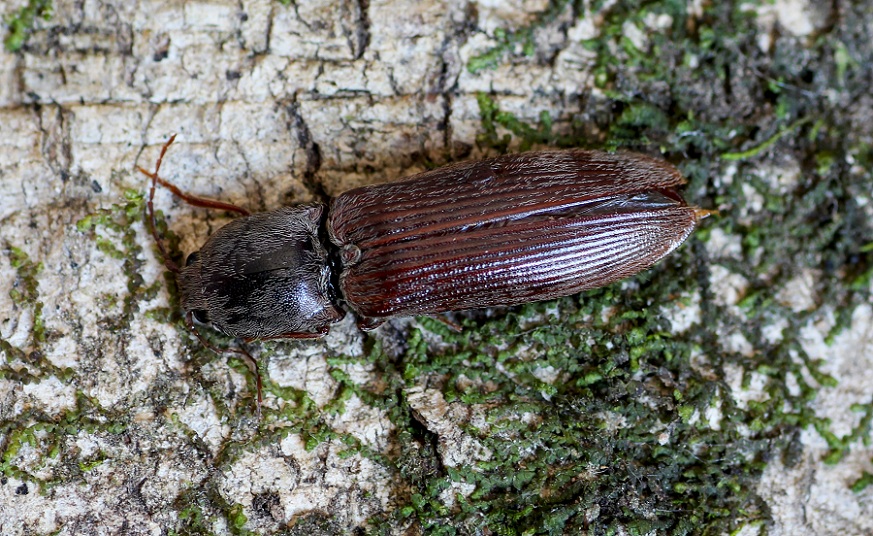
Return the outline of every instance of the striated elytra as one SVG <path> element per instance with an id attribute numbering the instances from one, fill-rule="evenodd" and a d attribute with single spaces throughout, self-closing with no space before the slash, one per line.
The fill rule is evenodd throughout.
<path id="1" fill-rule="evenodd" d="M 188 316 L 209 323 L 224 334 L 248 340 L 274 338 L 313 338 L 322 336 L 345 314 L 341 303 L 357 315 L 360 327 L 371 328 L 391 317 L 520 304 L 564 296 L 615 282 L 648 268 L 680 245 L 709 212 L 686 204 L 676 188 L 685 182 L 675 167 L 663 161 L 639 154 L 575 150 L 544 150 L 449 165 L 396 182 L 358 188 L 339 195 L 329 204 L 300 205 L 238 218 L 214 233 L 177 273 L 182 305 Z M 152 177 L 195 205 L 229 209 L 228 205 L 186 196 L 156 175 Z"/>

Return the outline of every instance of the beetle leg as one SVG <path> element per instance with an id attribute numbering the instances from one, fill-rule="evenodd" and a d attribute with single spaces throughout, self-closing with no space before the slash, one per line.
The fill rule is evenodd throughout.
<path id="1" fill-rule="evenodd" d="M 243 340 L 247 342 L 283 339 L 317 339 L 326 335 L 329 331 L 329 327 L 324 327 L 317 332 L 311 333 L 291 332 L 269 337 L 248 338 Z"/>
<path id="2" fill-rule="evenodd" d="M 366 331 L 370 331 L 375 329 L 382 325 L 386 320 L 382 318 L 368 317 L 360 317 L 357 323 L 360 330 Z"/>
<path id="3" fill-rule="evenodd" d="M 262 382 L 257 362 L 240 342 L 238 349 L 228 348 L 220 348 L 214 345 L 205 339 L 196 328 L 193 321 L 193 312 L 189 311 L 186 315 L 186 326 L 198 339 L 201 344 L 207 348 L 218 354 L 231 353 L 240 355 L 243 361 L 255 377 L 257 390 L 256 405 L 256 416 L 260 422 L 261 417 L 261 408 L 263 399 L 262 394 Z"/>
<path id="4" fill-rule="evenodd" d="M 455 332 L 460 333 L 463 331 L 463 326 L 457 322 L 454 321 L 444 314 L 436 314 L 434 315 L 430 315 L 430 317 L 440 322 Z"/>
<path id="5" fill-rule="evenodd" d="M 261 410 L 263 399 L 262 395 L 263 389 L 261 376 L 259 372 L 259 367 L 257 362 L 246 349 L 240 340 L 239 345 L 240 353 L 243 357 L 243 361 L 247 366 L 256 379 L 256 388 L 257 392 L 256 405 L 256 415 L 259 422 L 261 419 Z"/>

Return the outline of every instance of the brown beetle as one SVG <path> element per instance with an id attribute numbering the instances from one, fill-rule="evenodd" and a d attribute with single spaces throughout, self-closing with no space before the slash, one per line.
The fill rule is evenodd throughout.
<path id="1" fill-rule="evenodd" d="M 157 175 L 170 140 L 163 149 L 154 174 L 143 171 L 153 179 L 148 205 L 154 227 L 152 200 L 157 181 L 193 205 L 237 211 L 244 215 L 215 232 L 181 269 L 165 259 L 169 269 L 177 272 L 182 304 L 190 326 L 192 316 L 226 334 L 247 340 L 277 338 L 314 338 L 326 335 L 331 325 L 343 317 L 342 302 L 358 316 L 361 328 L 372 328 L 391 317 L 520 304 L 564 296 L 611 283 L 648 268 L 679 246 L 709 212 L 686 204 L 676 188 L 685 182 L 677 169 L 666 162 L 638 154 L 575 150 L 544 150 L 449 165 L 396 182 L 353 189 L 334 198 L 329 209 L 323 204 L 300 205 L 252 215 L 236 206 L 186 195 Z"/>

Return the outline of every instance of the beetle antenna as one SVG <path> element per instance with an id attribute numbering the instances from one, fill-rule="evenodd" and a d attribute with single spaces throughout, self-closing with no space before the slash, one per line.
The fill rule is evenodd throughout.
<path id="1" fill-rule="evenodd" d="M 160 177 L 159 172 L 163 159 L 168 149 L 175 139 L 177 134 L 173 134 L 163 146 L 157 160 L 154 173 L 150 172 L 141 167 L 136 167 L 139 171 L 151 179 L 151 183 L 147 205 L 152 234 L 158 246 L 164 261 L 165 267 L 173 273 L 180 273 L 180 267 L 170 257 L 164 245 L 157 232 L 156 218 L 153 206 L 153 200 L 157 184 L 161 185 L 169 190 L 177 197 L 194 206 L 219 210 L 224 210 L 237 213 L 243 216 L 247 216 L 251 214 L 248 210 L 226 202 L 195 196 L 185 192 L 172 183 Z"/>
<path id="2" fill-rule="evenodd" d="M 262 395 L 263 391 L 262 381 L 257 362 L 254 358 L 245 348 L 241 342 L 238 342 L 240 348 L 221 348 L 214 345 L 204 338 L 194 324 L 193 319 L 193 312 L 187 311 L 185 318 L 187 327 L 198 339 L 201 344 L 205 347 L 220 355 L 229 353 L 238 354 L 254 376 L 256 381 L 257 394 L 256 401 L 256 414 L 259 421 L 261 418 L 261 410 L 263 399 Z"/>
<path id="3" fill-rule="evenodd" d="M 251 215 L 247 210 L 228 203 L 198 197 L 185 193 L 173 184 L 163 179 L 158 175 L 164 156 L 176 137 L 174 133 L 163 146 L 156 162 L 155 169 L 153 173 L 138 166 L 138 170 L 151 179 L 151 183 L 147 203 L 148 222 L 151 233 L 157 245 L 166 268 L 175 274 L 179 274 L 181 270 L 178 264 L 172 260 L 161 237 L 158 233 L 153 200 L 158 183 L 170 190 L 173 194 L 192 205 L 201 207 L 232 211 L 245 216 Z M 193 322 L 193 312 L 188 311 L 185 316 L 187 328 L 194 334 L 202 345 L 218 354 L 233 353 L 242 356 L 243 361 L 255 377 L 257 386 L 256 413 L 259 421 L 261 417 L 262 393 L 262 382 L 257 362 L 241 343 L 239 349 L 217 347 L 205 339 L 196 328 Z"/>
<path id="4" fill-rule="evenodd" d="M 170 138 L 163 146 L 159 157 L 156 164 L 155 172 L 151 173 L 138 166 L 138 170 L 152 179 L 152 183 L 149 202 L 152 200 L 157 182 L 169 190 L 177 197 L 189 204 L 194 206 L 219 210 L 224 210 L 237 213 L 243 216 L 247 216 L 251 215 L 250 211 L 233 204 L 212 199 L 196 196 L 185 192 L 172 183 L 164 179 L 159 176 L 159 170 L 163 158 L 169 147 L 175 139 L 177 135 L 173 134 Z"/>
<path id="5" fill-rule="evenodd" d="M 139 171 L 151 179 L 151 184 L 147 203 L 148 221 L 151 232 L 161 254 L 165 267 L 170 271 L 176 274 L 180 272 L 179 266 L 170 257 L 162 240 L 157 231 L 157 226 L 155 213 L 153 205 L 153 200 L 155 193 L 157 180 L 160 180 L 158 174 L 164 157 L 170 145 L 174 142 L 176 136 L 174 133 L 163 146 L 156 163 L 154 173 L 150 173 L 141 167 L 136 167 Z"/>

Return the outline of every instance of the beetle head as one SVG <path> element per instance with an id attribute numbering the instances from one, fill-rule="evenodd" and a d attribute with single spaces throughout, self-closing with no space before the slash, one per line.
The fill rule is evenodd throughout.
<path id="1" fill-rule="evenodd" d="M 228 335 L 245 339 L 290 338 L 310 338 L 324 335 L 332 324 L 345 315 L 334 303 L 328 254 L 317 236 L 324 205 L 303 205 L 239 218 L 224 226 L 211 236 L 199 251 L 191 254 L 177 276 L 182 307 L 198 321 L 211 323 L 214 328 Z"/>

